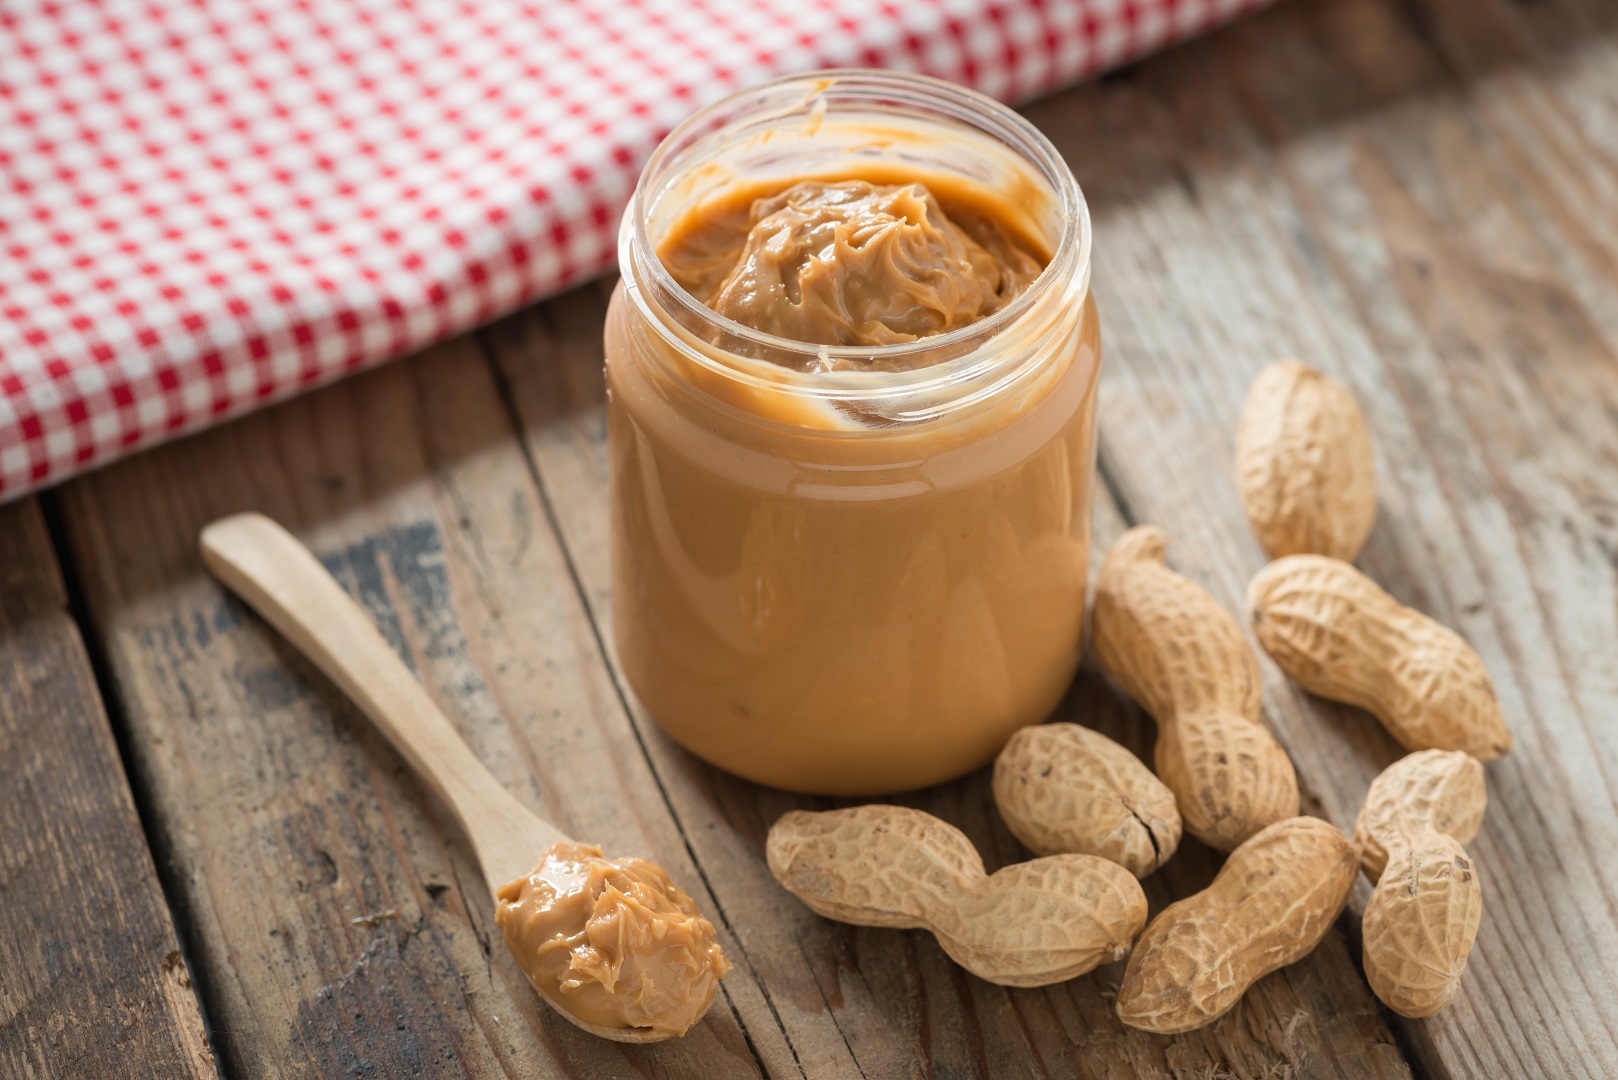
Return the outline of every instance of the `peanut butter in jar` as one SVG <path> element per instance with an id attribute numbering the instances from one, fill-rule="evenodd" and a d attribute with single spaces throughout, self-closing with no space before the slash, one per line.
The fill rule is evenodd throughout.
<path id="1" fill-rule="evenodd" d="M 1079 657 L 1088 553 L 1100 325 L 1089 292 L 1089 219 L 1077 186 L 1052 145 L 1022 119 L 984 97 L 923 77 L 848 71 L 781 79 L 703 110 L 672 133 L 649 162 L 620 233 L 621 278 L 606 330 L 616 646 L 631 687 L 660 726 L 696 755 L 748 779 L 806 793 L 885 794 L 941 782 L 988 763 L 1015 729 L 1044 719 L 1064 694 Z"/>

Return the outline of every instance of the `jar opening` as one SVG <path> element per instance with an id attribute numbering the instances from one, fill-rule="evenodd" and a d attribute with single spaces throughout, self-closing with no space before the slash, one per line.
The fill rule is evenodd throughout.
<path id="1" fill-rule="evenodd" d="M 851 69 L 832 69 L 778 78 L 705 107 L 675 128 L 656 149 L 643 173 L 620 232 L 620 261 L 628 297 L 683 357 L 729 379 L 769 390 L 865 404 L 976 384 L 1018 361 L 1019 349 L 1005 347 L 1002 337 L 1056 306 L 1081 305 L 1088 290 L 1091 226 L 1084 198 L 1056 147 L 1024 118 L 987 97 L 943 81 L 918 75 Z M 1000 309 L 969 325 L 911 342 L 873 346 L 815 345 L 761 332 L 713 311 L 679 285 L 657 254 L 658 221 L 699 201 L 703 190 L 721 188 L 734 162 L 745 156 L 750 167 L 787 166 L 809 141 L 830 138 L 850 177 L 858 175 L 861 165 L 893 167 L 894 143 L 857 137 L 861 131 L 904 132 L 914 126 L 919 154 L 941 153 L 946 146 L 967 158 L 950 166 L 979 171 L 983 185 L 1017 182 L 1035 217 L 1052 257 L 1027 289 Z M 849 370 L 863 363 L 881 370 Z"/>

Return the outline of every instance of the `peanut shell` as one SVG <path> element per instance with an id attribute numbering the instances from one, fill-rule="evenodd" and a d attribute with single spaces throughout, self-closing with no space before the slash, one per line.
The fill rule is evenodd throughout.
<path id="1" fill-rule="evenodd" d="M 1008 866 L 989 876 L 974 846 L 958 829 L 924 812 L 899 806 L 869 805 L 825 812 L 790 811 L 772 826 L 766 844 L 767 863 L 779 882 L 819 915 L 853 925 L 929 929 L 952 960 L 985 980 L 1007 986 L 1038 986 L 1066 980 L 1123 957 L 1145 922 L 1147 907 L 1140 885 L 1124 867 L 1092 855 L 1059 855 Z"/>
<path id="2" fill-rule="evenodd" d="M 1378 998 L 1397 1013 L 1414 1019 L 1432 1015 L 1453 1001 L 1474 944 L 1481 917 L 1481 886 L 1474 864 L 1462 846 L 1475 838 L 1487 806 L 1483 767 L 1476 759 L 1457 751 L 1421 751 L 1397 761 L 1372 782 L 1355 828 L 1363 869 L 1376 884 L 1363 918 L 1362 958 L 1368 979 Z"/>
<path id="3" fill-rule="evenodd" d="M 1050 723 L 1022 729 L 1014 734 L 996 760 L 992 788 L 1001 817 L 1021 842 L 1037 854 L 1082 853 L 1100 856 L 1121 865 L 1141 879 L 1152 873 L 1173 855 L 1181 837 L 1181 820 L 1173 793 L 1127 749 L 1098 732 L 1070 723 Z"/>
<path id="4" fill-rule="evenodd" d="M 1473 862 L 1457 840 L 1441 833 L 1427 831 L 1413 842 L 1395 848 L 1362 918 L 1363 961 L 1368 982 L 1379 999 L 1397 1014 L 1412 1018 L 1430 1017 L 1453 1001 L 1474 944 L 1481 918 L 1481 887 Z"/>
<path id="5" fill-rule="evenodd" d="M 1297 815 L 1300 804 L 1295 773 L 1289 758 L 1262 723 L 1259 674 L 1254 653 L 1235 621 L 1200 587 L 1166 567 L 1164 533 L 1154 526 L 1139 526 L 1126 532 L 1108 552 L 1098 576 L 1091 636 L 1100 669 L 1159 723 L 1159 735 L 1154 755 L 1157 774 L 1174 793 L 1186 831 L 1218 850 L 1229 851 L 1270 823 Z"/>
<path id="6" fill-rule="evenodd" d="M 1373 449 L 1366 421 L 1352 393 L 1343 384 L 1300 362 L 1290 360 L 1273 363 L 1257 376 L 1249 391 L 1237 431 L 1235 478 L 1242 504 L 1256 538 L 1272 558 L 1301 553 L 1317 553 L 1351 561 L 1361 550 L 1375 523 L 1377 508 Z"/>
<path id="7" fill-rule="evenodd" d="M 1339 560 L 1313 555 L 1295 555 L 1270 563 L 1251 580 L 1247 601 L 1252 627 L 1261 645 L 1288 675 L 1313 694 L 1357 706 L 1373 714 L 1406 749 L 1461 750 L 1485 762 L 1500 758 L 1512 745 L 1491 678 L 1476 652 L 1457 633 L 1397 601 L 1363 573 Z"/>
<path id="8" fill-rule="evenodd" d="M 1476 837 L 1488 803 L 1482 763 L 1464 752 L 1431 750 L 1412 753 L 1394 763 L 1373 781 L 1356 821 L 1355 839 L 1367 877 L 1376 884 L 1387 861 L 1387 846 L 1409 832 L 1429 829 L 1452 837 L 1464 847 Z"/>
<path id="9" fill-rule="evenodd" d="M 1295 817 L 1272 824 L 1235 849 L 1208 889 L 1169 906 L 1152 921 L 1132 951 L 1116 1001 L 1118 1015 L 1126 1025 L 1161 1035 L 1201 1029 L 1231 1010 L 1255 981 L 1308 955 L 1330 928 L 1347 901 L 1359 868 L 1353 843 L 1330 823 L 1311 817 Z"/>

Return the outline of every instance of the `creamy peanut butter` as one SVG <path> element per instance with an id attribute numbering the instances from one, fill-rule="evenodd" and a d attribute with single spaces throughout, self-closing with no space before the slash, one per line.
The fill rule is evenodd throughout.
<path id="1" fill-rule="evenodd" d="M 1007 225 L 980 206 L 956 205 L 947 210 L 923 181 L 888 184 L 851 180 L 802 180 L 774 193 L 743 188 L 734 192 L 729 205 L 709 205 L 685 221 L 660 245 L 659 256 L 677 282 L 712 309 L 753 329 L 802 342 L 839 346 L 896 344 L 948 332 L 1001 310 L 1036 278 L 1046 262 L 1018 244 Z"/>
<path id="2" fill-rule="evenodd" d="M 558 1007 L 585 1023 L 607 1028 L 635 1028 L 681 1035 L 705 1014 L 729 965 L 716 940 L 713 926 L 661 868 L 638 858 L 605 859 L 599 847 L 562 842 L 547 850 L 535 870 L 499 890 L 496 918 L 507 944 L 537 991 Z"/>

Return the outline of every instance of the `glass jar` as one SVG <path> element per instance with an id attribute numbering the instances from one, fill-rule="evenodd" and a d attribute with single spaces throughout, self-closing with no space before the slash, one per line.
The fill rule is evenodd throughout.
<path id="1" fill-rule="evenodd" d="M 648 162 L 620 231 L 621 274 L 606 326 L 615 641 L 623 671 L 648 712 L 676 740 L 698 756 L 750 780 L 808 793 L 858 795 L 896 792 L 944 781 L 988 763 L 1016 728 L 1043 720 L 1062 698 L 1080 656 L 1094 468 L 1099 322 L 1089 291 L 1090 220 L 1079 189 L 1053 145 L 1023 119 L 989 99 L 941 81 L 889 72 L 833 71 L 779 79 L 707 107 L 672 132 Z M 678 286 L 657 255 L 657 241 L 671 223 L 739 181 L 906 177 L 975 187 L 1048 245 L 1049 263 L 1031 287 L 996 313 L 952 332 L 899 345 L 830 348 L 771 337 L 716 314 Z"/>

